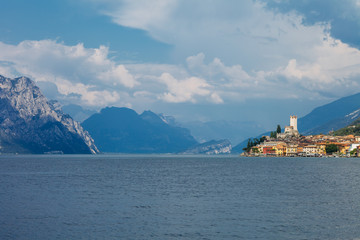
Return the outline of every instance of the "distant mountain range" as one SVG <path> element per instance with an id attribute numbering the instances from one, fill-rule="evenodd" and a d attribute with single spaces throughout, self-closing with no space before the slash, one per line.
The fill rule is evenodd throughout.
<path id="1" fill-rule="evenodd" d="M 74 104 L 72 104 L 63 106 L 62 107 L 63 112 L 70 115 L 75 121 L 82 122 L 92 115 L 98 112 L 94 110 L 85 109 L 78 105 Z"/>
<path id="2" fill-rule="evenodd" d="M 171 126 L 185 128 L 190 130 L 191 134 L 198 142 L 202 143 L 216 139 L 229 139 L 233 143 L 237 143 L 246 139 L 250 136 L 257 134 L 263 133 L 265 130 L 261 125 L 255 122 L 249 121 L 231 121 L 227 120 L 209 121 L 201 121 L 179 122 L 172 116 L 169 116 L 161 113 L 157 114 L 164 122 Z M 63 111 L 68 114 L 72 116 L 74 120 L 82 122 L 88 118 L 97 112 L 93 110 L 86 109 L 78 105 L 72 104 L 70 105 L 66 105 L 62 107 Z"/>
<path id="3" fill-rule="evenodd" d="M 188 129 L 178 126 L 173 117 L 158 115 L 150 111 L 146 111 L 139 115 L 133 110 L 126 108 L 119 108 L 113 107 L 102 109 L 99 114 L 90 110 L 86 110 L 77 105 L 70 105 L 62 107 L 65 111 L 80 120 L 92 115 L 83 122 L 83 126 L 90 132 L 83 129 L 79 122 L 74 121 L 69 115 L 64 113 L 57 101 L 48 101 L 33 81 L 25 77 L 11 79 L 0 76 L 0 153 L 29 153 L 36 154 L 51 153 L 78 154 L 99 153 L 98 149 L 94 142 L 93 138 L 102 152 L 127 153 L 182 153 L 190 149 L 194 153 L 213 154 L 230 152 L 231 146 L 229 140 L 213 141 L 199 145 Z"/>
<path id="4" fill-rule="evenodd" d="M 246 140 L 232 148 L 230 141 L 225 139 L 230 139 L 234 142 L 252 134 L 257 135 L 264 129 L 253 123 L 234 122 L 228 121 L 177 123 L 175 118 L 161 114 L 156 114 L 150 111 L 146 111 L 138 115 L 134 110 L 127 108 L 110 107 L 102 109 L 98 114 L 91 110 L 85 110 L 81 107 L 76 105 L 63 106 L 63 110 L 79 119 L 84 119 L 90 115 L 81 125 L 63 112 L 57 102 L 47 100 L 36 85 L 29 78 L 23 77 L 12 79 L 0 76 L 0 153 L 96 153 L 100 151 L 105 152 L 128 153 L 178 153 L 201 154 L 235 153 L 241 152 L 243 147 L 247 144 Z M 352 122 L 352 128 L 357 128 L 358 122 L 353 123 L 360 115 L 360 93 L 345 97 L 317 108 L 298 120 L 298 130 L 304 135 L 324 133 L 346 127 Z M 224 139 L 226 140 L 211 140 L 213 139 Z"/>
<path id="5" fill-rule="evenodd" d="M 96 144 L 102 152 L 133 153 L 176 153 L 184 151 L 198 143 L 193 137 L 187 129 L 167 124 L 163 119 L 156 114 L 150 111 L 146 111 L 139 115 L 133 109 L 125 108 L 110 107 L 102 109 L 99 113 L 94 114 L 82 123 L 83 127 L 88 131 L 94 139 Z"/>
<path id="6" fill-rule="evenodd" d="M 223 120 L 221 121 L 205 121 L 207 122 L 196 121 L 180 123 L 180 125 L 184 127 L 189 129 L 194 137 L 200 142 L 204 142 L 209 141 L 213 139 L 229 139 L 233 143 L 238 143 L 249 137 L 262 133 L 266 131 L 260 124 L 254 122 L 246 121 L 233 121 Z"/>
<path id="7" fill-rule="evenodd" d="M 57 103 L 48 101 L 40 91 L 38 87 L 29 78 L 23 77 L 12 79 L 0 76 L 0 153 L 35 153 L 39 154 L 46 153 L 86 154 L 99 152 L 88 132 L 84 131 L 80 124 L 72 119 L 69 115 L 64 114 Z"/>

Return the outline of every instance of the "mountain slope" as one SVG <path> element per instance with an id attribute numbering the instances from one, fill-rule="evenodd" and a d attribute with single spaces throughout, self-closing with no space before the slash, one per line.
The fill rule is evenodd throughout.
<path id="1" fill-rule="evenodd" d="M 70 104 L 68 105 L 62 106 L 62 111 L 67 114 L 68 114 L 76 121 L 81 122 L 85 120 L 92 115 L 96 113 L 96 111 L 85 109 L 82 107 L 78 105 L 74 104 Z"/>
<path id="2" fill-rule="evenodd" d="M 40 91 L 39 89 L 29 78 L 23 77 L 12 79 L 0 76 L 0 152 L 5 153 L 35 153 L 60 152 L 69 154 L 78 153 L 97 153 L 98 151 L 92 139 L 88 133 L 82 129 L 81 125 L 73 120 L 69 115 L 63 114 L 60 108 L 47 100 Z"/>
<path id="3" fill-rule="evenodd" d="M 103 109 L 98 113 L 93 115 L 83 122 L 83 126 L 91 134 L 100 150 L 104 152 L 139 153 L 174 153 L 183 151 L 196 144 L 198 144 L 187 129 L 168 125 L 156 114 L 150 111 L 146 111 L 139 116 L 133 109 L 112 107 Z"/>
<path id="4" fill-rule="evenodd" d="M 337 136 L 353 135 L 358 136 L 360 135 L 360 118 L 359 118 L 353 122 L 349 125 L 334 132 L 334 135 Z"/>
<path id="5" fill-rule="evenodd" d="M 303 117 L 298 120 L 298 126 L 299 132 L 306 135 L 311 134 L 327 133 L 332 130 L 336 130 L 346 126 L 352 122 L 359 116 L 360 110 L 360 93 L 349 96 L 341 98 L 335 101 L 325 105 L 316 108 L 310 113 Z"/>

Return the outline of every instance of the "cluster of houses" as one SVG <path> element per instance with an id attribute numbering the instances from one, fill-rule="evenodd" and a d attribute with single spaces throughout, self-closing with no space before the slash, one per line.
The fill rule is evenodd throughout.
<path id="1" fill-rule="evenodd" d="M 251 156 L 276 156 L 280 157 L 283 156 L 292 157 L 296 156 L 311 157 L 329 156 L 329 150 L 328 146 L 331 145 L 336 147 L 336 151 L 331 152 L 331 156 L 356 156 L 360 155 L 360 136 L 356 136 L 352 135 L 344 136 L 316 135 L 304 136 L 300 136 L 297 129 L 297 120 L 296 116 L 290 116 L 290 126 L 285 127 L 284 133 L 279 133 L 276 138 L 273 138 L 266 136 L 264 141 L 250 148 L 249 151 L 244 153 L 244 155 Z"/>

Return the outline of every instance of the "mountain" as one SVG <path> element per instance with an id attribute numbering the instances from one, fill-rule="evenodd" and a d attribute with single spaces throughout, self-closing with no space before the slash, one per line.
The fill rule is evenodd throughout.
<path id="1" fill-rule="evenodd" d="M 78 105 L 74 104 L 70 104 L 62 107 L 63 112 L 70 115 L 75 121 L 77 121 L 81 122 L 85 120 L 92 115 L 96 113 L 96 111 L 87 109 L 85 109 L 82 107 Z"/>
<path id="2" fill-rule="evenodd" d="M 345 97 L 344 97 L 325 105 L 316 108 L 311 112 L 298 120 L 298 126 L 299 132 L 305 135 L 316 134 L 322 133 L 326 134 L 330 131 L 339 129 L 348 125 L 358 118 L 360 113 L 360 93 Z"/>
<path id="3" fill-rule="evenodd" d="M 35 153 L 39 154 L 43 153 L 52 152 L 71 154 L 81 153 L 82 154 L 97 153 L 98 151 L 92 139 L 88 133 L 84 131 L 80 124 L 72 119 L 69 115 L 64 114 L 56 103 L 48 101 L 40 91 L 38 87 L 29 78 L 23 77 L 12 79 L 0 76 L 0 153 Z"/>
<path id="4" fill-rule="evenodd" d="M 360 118 L 359 118 L 353 122 L 349 125 L 343 128 L 337 130 L 332 133 L 336 136 L 340 136 L 351 135 L 359 136 L 360 134 Z"/>
<path id="5" fill-rule="evenodd" d="M 220 121 L 208 121 L 206 122 L 196 121 L 181 123 L 181 127 L 182 126 L 189 129 L 191 133 L 199 142 L 203 142 L 208 141 L 212 139 L 229 139 L 233 143 L 237 143 L 255 134 L 258 134 L 267 131 L 258 124 L 254 122 L 236 121 L 218 120 Z"/>
<path id="6" fill-rule="evenodd" d="M 193 138 L 187 129 L 170 125 L 163 121 L 161 117 L 150 111 L 146 111 L 139 115 L 133 109 L 125 108 L 109 107 L 101 110 L 100 112 L 93 115 L 83 122 L 83 127 L 91 134 L 100 150 L 104 152 L 131 153 L 175 153 L 184 151 L 190 147 L 196 145 L 197 141 Z"/>
<path id="7" fill-rule="evenodd" d="M 222 139 L 224 140 L 212 140 L 195 146 L 190 148 L 184 152 L 182 153 L 187 154 L 230 154 L 232 149 L 232 147 L 230 141 L 226 139 Z"/>

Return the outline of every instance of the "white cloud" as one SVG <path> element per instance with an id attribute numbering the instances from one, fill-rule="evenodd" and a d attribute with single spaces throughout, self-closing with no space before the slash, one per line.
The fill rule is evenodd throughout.
<path id="1" fill-rule="evenodd" d="M 118 1 L 119 4 L 121 4 L 122 8 L 115 8 L 103 10 L 103 13 L 112 17 L 114 22 L 119 23 L 125 26 L 138 28 L 143 29 L 148 29 L 156 26 L 167 20 L 170 14 L 172 9 L 176 6 L 178 0 L 155 0 L 151 1 L 145 0 L 139 0 L 135 1 L 131 0 L 125 0 L 123 1 Z M 123 11 L 123 9 L 127 9 L 129 11 Z"/>
<path id="2" fill-rule="evenodd" d="M 103 46 L 96 48 L 86 48 L 81 44 L 70 46 L 65 45 L 52 40 L 44 40 L 40 41 L 24 41 L 16 45 L 7 44 L 0 42 L 0 61 L 5 61 L 11 63 L 6 65 L 3 64 L 0 70 L 5 75 L 12 72 L 11 76 L 18 75 L 26 75 L 38 81 L 55 83 L 60 93 L 66 95 L 74 94 L 81 95 L 79 99 L 81 104 L 96 106 L 102 106 L 118 102 L 120 98 L 119 92 L 134 88 L 138 83 L 129 71 L 122 65 L 117 64 L 108 58 L 108 48 Z"/>
<path id="3" fill-rule="evenodd" d="M 168 92 L 164 93 L 160 98 L 168 102 L 176 103 L 185 102 L 189 101 L 195 103 L 198 96 L 209 96 L 212 101 L 216 103 L 221 103 L 223 102 L 219 95 L 211 90 L 212 86 L 210 85 L 203 79 L 195 77 L 191 77 L 186 79 L 180 80 L 175 79 L 171 74 L 167 73 L 163 73 L 160 78 L 160 81 L 164 83 L 168 87 Z"/>
<path id="4" fill-rule="evenodd" d="M 50 40 L 25 41 L 15 45 L 7 44 L 0 42 L 0 74 L 11 77 L 25 75 L 40 83 L 43 90 L 48 97 L 68 101 L 76 101 L 77 104 L 100 107 L 111 105 L 130 106 L 134 103 L 140 105 L 145 101 L 145 105 L 159 100 L 173 103 L 207 101 L 213 103 L 223 103 L 222 98 L 204 78 L 190 76 L 188 70 L 181 66 L 165 64 L 132 64 L 127 66 L 116 63 L 108 57 L 109 48 L 102 46 L 95 48 L 86 48 L 81 44 L 70 46 Z M 49 96 L 50 92 L 54 96 Z"/>
<path id="5" fill-rule="evenodd" d="M 248 70 L 268 70 L 285 64 L 289 59 L 302 56 L 307 57 L 302 50 L 322 41 L 324 30 L 328 29 L 328 25 L 303 26 L 302 18 L 294 13 L 288 14 L 277 14 L 266 9 L 264 4 L 252 0 L 234 1 L 216 1 L 212 0 L 200 1 L 180 1 L 176 0 L 148 1 L 110 0 L 105 2 L 98 0 L 90 0 L 96 3 L 102 14 L 108 15 L 119 25 L 146 30 L 154 39 L 174 45 L 174 55 L 182 60 L 201 51 L 211 58 L 218 58 L 230 64 L 239 64 Z"/>
<path id="6" fill-rule="evenodd" d="M 159 101 L 170 103 L 222 103 L 239 102 L 246 99 L 263 98 L 287 99 L 322 98 L 328 96 L 335 96 L 339 97 L 357 92 L 360 74 L 360 51 L 324 34 L 323 42 L 314 45 L 303 51 L 308 57 L 298 56 L 290 59 L 283 65 L 269 70 L 247 71 L 239 64 L 227 65 L 219 57 L 207 62 L 207 56 L 203 53 L 187 57 L 185 65 L 157 64 L 134 64 L 124 65 L 118 64 L 108 57 L 108 48 L 102 46 L 96 49 L 86 48 L 81 44 L 69 46 L 49 40 L 37 41 L 24 41 L 17 45 L 4 44 L 0 42 L 0 73 L 6 76 L 27 75 L 39 82 L 50 82 L 56 85 L 57 91 L 63 95 L 84 105 L 93 106 L 119 105 L 136 106 L 155 104 Z M 53 86 L 50 91 L 55 92 Z"/>
<path id="7" fill-rule="evenodd" d="M 123 85 L 129 88 L 133 88 L 136 85 L 138 85 L 138 83 L 134 78 L 123 65 L 118 65 L 116 66 L 112 66 L 110 70 L 105 72 L 101 72 L 98 74 L 98 78 L 104 80 L 108 82 L 112 82 L 115 87 L 118 83 Z"/>
<path id="8" fill-rule="evenodd" d="M 150 7 L 148 2 L 108 0 L 106 4 L 100 3 L 101 8 L 107 10 L 102 12 L 110 17 L 119 25 L 141 29 L 147 31 L 153 38 L 174 45 L 174 55 L 186 60 L 185 74 L 181 76 L 175 75 L 177 79 L 185 79 L 195 76 L 200 79 L 204 79 L 221 95 L 221 99 L 235 101 L 241 99 L 260 97 L 267 98 L 305 98 L 312 97 L 337 96 L 354 93 L 358 85 L 359 69 L 359 51 L 329 36 L 332 24 L 327 22 L 310 25 L 303 25 L 303 18 L 294 12 L 286 13 L 275 12 L 266 8 L 264 3 L 250 0 L 240 1 L 216 1 L 212 0 L 200 1 L 157 1 Z M 183 99 L 193 99 L 183 94 L 176 95 L 170 92 L 164 97 L 168 101 L 179 101 Z M 204 55 L 213 61 L 207 63 Z M 98 3 L 103 1 L 91 0 Z"/>
<path id="9" fill-rule="evenodd" d="M 262 70 L 258 71 L 245 71 L 241 65 L 225 65 L 220 59 L 215 58 L 210 62 L 206 64 L 205 54 L 201 53 L 187 58 L 187 63 L 190 74 L 205 78 L 222 96 L 225 101 L 241 101 L 242 99 L 263 98 L 292 99 L 312 99 L 323 98 L 327 96 L 336 96 L 340 97 L 358 92 L 359 81 L 360 77 L 360 51 L 329 36 L 325 35 L 321 44 L 312 46 L 312 47 L 303 51 L 307 53 L 307 59 L 300 57 L 291 59 L 283 66 L 266 71 Z"/>
<path id="10" fill-rule="evenodd" d="M 284 76 L 288 79 L 299 84 L 310 91 L 326 91 L 333 94 L 342 94 L 356 90 L 354 87 L 359 87 L 360 67 L 360 51 L 345 44 L 340 41 L 327 36 L 321 45 L 314 47 L 309 55 L 312 61 L 297 61 L 295 58 L 290 60 L 285 68 L 279 69 L 278 73 Z"/>

